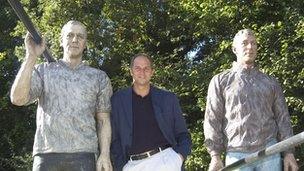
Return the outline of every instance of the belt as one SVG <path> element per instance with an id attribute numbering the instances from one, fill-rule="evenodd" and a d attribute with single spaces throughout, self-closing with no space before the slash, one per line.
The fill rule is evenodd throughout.
<path id="1" fill-rule="evenodd" d="M 151 150 L 138 154 L 130 155 L 130 159 L 131 161 L 135 160 L 139 160 L 147 158 L 153 155 L 166 149 L 172 146 L 168 145 L 164 145 L 166 146 L 161 146 Z"/>

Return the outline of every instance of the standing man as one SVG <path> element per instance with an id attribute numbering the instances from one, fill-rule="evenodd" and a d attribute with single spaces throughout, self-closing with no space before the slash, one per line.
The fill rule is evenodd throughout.
<path id="1" fill-rule="evenodd" d="M 97 165 L 97 170 L 103 170 L 110 171 L 112 168 L 109 156 L 109 150 L 111 138 L 111 131 L 109 114 L 111 109 L 110 102 L 110 98 L 112 94 L 112 89 L 110 81 L 105 72 L 88 66 L 82 62 L 82 57 L 87 41 L 87 32 L 84 25 L 77 21 L 70 21 L 63 26 L 61 33 L 61 45 L 64 51 L 63 59 L 56 62 L 48 63 L 43 63 L 34 68 L 37 58 L 41 55 L 45 48 L 45 42 L 39 45 L 34 42 L 30 34 L 27 34 L 25 40 L 26 54 L 25 58 L 13 84 L 11 91 L 11 100 L 13 104 L 20 106 L 29 104 L 38 101 L 38 106 L 36 120 L 37 126 L 33 151 L 34 160 L 33 171 L 60 171 L 64 170 L 79 171 L 95 171 Z M 96 165 L 95 157 L 98 153 L 98 145 L 99 147 L 99 156 Z"/>
<path id="2" fill-rule="evenodd" d="M 209 166 L 209 171 L 219 170 L 223 165 L 220 156 L 222 152 L 226 152 L 226 165 L 233 163 L 240 159 L 244 158 L 248 155 L 292 136 L 293 135 L 290 118 L 285 100 L 280 86 L 276 79 L 259 71 L 254 62 L 257 55 L 257 46 L 256 39 L 252 30 L 248 29 L 244 29 L 239 31 L 234 38 L 232 48 L 233 51 L 237 57 L 237 62 L 234 63 L 232 68 L 213 77 L 210 83 L 208 91 L 207 102 L 204 125 L 205 144 L 211 157 L 211 162 Z M 244 166 L 239 170 L 277 171 L 281 171 L 282 167 L 280 154 L 276 154 L 258 161 L 252 164 Z M 284 171 L 290 170 L 294 171 L 298 169 L 292 150 L 284 152 Z"/>
<path id="3" fill-rule="evenodd" d="M 187 129 L 177 97 L 173 93 L 156 88 L 150 84 L 150 80 L 154 72 L 152 58 L 146 54 L 137 54 L 131 59 L 130 72 L 133 78 L 133 86 L 119 91 L 112 96 L 112 106 L 111 123 L 113 131 L 112 138 L 111 152 L 113 159 L 114 170 L 121 171 L 178 171 L 182 169 L 183 162 L 190 153 L 191 141 L 189 133 Z"/>

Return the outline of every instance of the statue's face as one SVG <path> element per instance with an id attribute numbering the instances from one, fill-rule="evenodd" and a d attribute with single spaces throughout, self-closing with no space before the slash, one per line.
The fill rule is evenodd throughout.
<path id="1" fill-rule="evenodd" d="M 257 56 L 257 44 L 255 36 L 251 34 L 244 33 L 238 36 L 233 48 L 233 50 L 237 57 L 237 62 L 243 64 L 253 64 Z"/>
<path id="2" fill-rule="evenodd" d="M 81 57 L 84 50 L 86 46 L 86 31 L 84 27 L 78 24 L 69 24 L 71 25 L 67 25 L 64 29 L 62 37 L 62 44 L 64 51 L 65 54 L 72 58 L 76 58 Z"/>

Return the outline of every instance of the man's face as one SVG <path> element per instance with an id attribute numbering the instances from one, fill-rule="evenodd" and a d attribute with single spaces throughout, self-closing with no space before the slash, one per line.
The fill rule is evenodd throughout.
<path id="1" fill-rule="evenodd" d="M 150 80 L 154 72 L 154 71 L 148 58 L 143 56 L 140 56 L 134 59 L 133 65 L 130 72 L 131 72 L 131 76 L 133 77 L 133 84 L 136 85 L 146 86 L 150 84 Z"/>
<path id="2" fill-rule="evenodd" d="M 239 35 L 234 45 L 233 50 L 237 57 L 237 62 L 243 64 L 254 64 L 257 54 L 257 45 L 256 38 L 251 34 L 244 33 L 240 35 Z"/>
<path id="3" fill-rule="evenodd" d="M 85 49 L 86 45 L 86 33 L 85 28 L 78 24 L 70 24 L 65 27 L 62 37 L 62 44 L 64 51 L 64 53 L 68 55 L 71 58 L 77 58 L 81 57 L 84 49 Z"/>

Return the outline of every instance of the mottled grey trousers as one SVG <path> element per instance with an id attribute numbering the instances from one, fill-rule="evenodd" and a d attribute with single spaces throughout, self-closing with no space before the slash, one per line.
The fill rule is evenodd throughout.
<path id="1" fill-rule="evenodd" d="M 95 157 L 94 153 L 46 153 L 44 154 L 38 154 L 34 156 L 33 171 L 95 171 L 96 166 L 95 165 Z"/>

